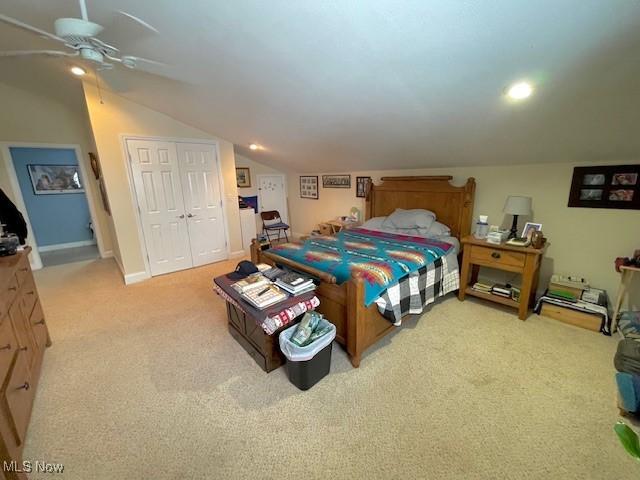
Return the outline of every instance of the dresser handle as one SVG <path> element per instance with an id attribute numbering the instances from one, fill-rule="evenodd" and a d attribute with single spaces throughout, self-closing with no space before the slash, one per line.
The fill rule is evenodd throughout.
<path id="1" fill-rule="evenodd" d="M 11 348 L 11 344 L 9 343 L 8 342 L 5 346 L 1 347 L 0 346 L 0 350 L 10 350 Z"/>
<path id="2" fill-rule="evenodd" d="M 501 258 L 501 254 L 498 252 L 494 252 L 496 251 L 492 252 L 491 256 L 496 259 L 497 259 Z"/>
<path id="3" fill-rule="evenodd" d="M 32 295 L 36 292 L 32 290 L 33 291 L 29 291 L 25 293 L 28 295 Z"/>
<path id="4" fill-rule="evenodd" d="M 28 349 L 28 347 L 26 346 L 24 347 L 22 347 L 17 350 L 21 351 L 27 351 Z"/>
<path id="5" fill-rule="evenodd" d="M 11 291 L 16 291 L 17 289 L 17 287 L 15 286 L 11 286 L 13 287 L 9 287 L 8 290 Z"/>
<path id="6" fill-rule="evenodd" d="M 43 325 L 45 324 L 45 320 L 44 318 L 39 321 L 35 322 L 34 325 Z"/>
<path id="7" fill-rule="evenodd" d="M 24 267 L 19 270 L 25 272 L 28 271 L 28 267 Z"/>
<path id="8" fill-rule="evenodd" d="M 19 390 L 20 389 L 24 389 L 25 391 L 30 389 L 30 385 L 29 382 L 25 381 L 24 384 L 23 384 L 16 388 Z"/>

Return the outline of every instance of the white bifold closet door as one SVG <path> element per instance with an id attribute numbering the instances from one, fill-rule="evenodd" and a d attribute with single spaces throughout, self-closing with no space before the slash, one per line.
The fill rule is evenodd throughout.
<path id="1" fill-rule="evenodd" d="M 222 213 L 222 198 L 217 170 L 216 153 L 213 146 L 199 144 L 177 143 L 177 149 L 180 168 L 183 194 L 189 234 L 192 257 L 194 266 L 198 266 L 222 260 L 227 258 L 224 220 Z"/>
<path id="2" fill-rule="evenodd" d="M 202 265 L 227 258 L 225 225 L 222 215 L 222 199 L 218 175 L 216 151 L 214 145 L 188 144 L 150 140 L 127 140 L 127 148 L 131 164 L 135 190 L 151 275 L 153 276 Z"/>

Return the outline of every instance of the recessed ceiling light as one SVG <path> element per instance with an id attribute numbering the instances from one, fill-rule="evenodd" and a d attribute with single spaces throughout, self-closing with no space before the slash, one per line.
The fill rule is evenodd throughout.
<path id="1" fill-rule="evenodd" d="M 521 81 L 523 82 L 518 82 L 510 86 L 507 91 L 507 95 L 514 100 L 522 100 L 528 98 L 533 92 L 533 88 L 531 84 L 525 81 Z"/>
<path id="2" fill-rule="evenodd" d="M 77 76 L 82 76 L 86 74 L 86 72 L 83 68 L 76 66 L 74 66 L 70 69 L 73 74 Z"/>
<path id="3" fill-rule="evenodd" d="M 254 143 L 253 143 L 249 145 L 249 148 L 254 151 L 259 149 L 260 148 L 259 145 L 258 145 Z"/>

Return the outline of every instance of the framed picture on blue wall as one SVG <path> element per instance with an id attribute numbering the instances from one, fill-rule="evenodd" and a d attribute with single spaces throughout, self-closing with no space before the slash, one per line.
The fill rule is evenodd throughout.
<path id="1" fill-rule="evenodd" d="M 80 179 L 78 165 L 27 165 L 34 193 L 35 195 L 50 194 L 59 194 L 82 193 L 85 191 Z"/>

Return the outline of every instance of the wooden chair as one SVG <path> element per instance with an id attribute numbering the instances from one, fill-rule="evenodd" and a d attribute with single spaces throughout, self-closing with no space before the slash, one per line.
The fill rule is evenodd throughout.
<path id="1" fill-rule="evenodd" d="M 276 232 L 276 230 L 278 234 L 277 241 L 280 241 L 282 237 L 282 233 L 284 234 L 284 238 L 288 243 L 288 239 L 287 230 L 290 228 L 289 225 L 283 222 L 279 213 L 276 209 L 271 211 L 263 211 L 260 213 L 263 224 L 263 232 L 267 237 L 270 243 L 272 239 L 269 232 Z"/>

